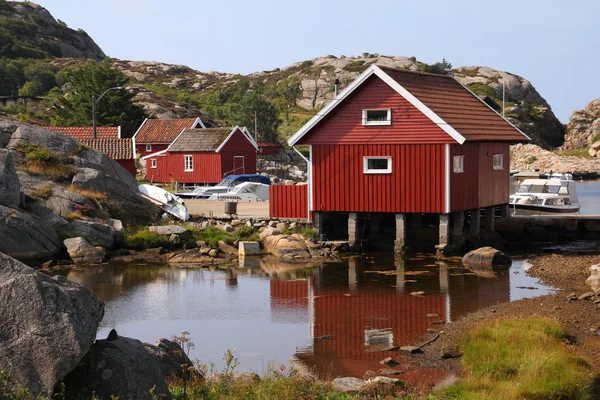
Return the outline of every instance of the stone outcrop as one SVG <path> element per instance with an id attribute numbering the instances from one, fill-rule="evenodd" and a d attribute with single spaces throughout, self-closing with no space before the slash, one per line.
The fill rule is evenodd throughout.
<path id="1" fill-rule="evenodd" d="M 0 149 L 0 205 L 12 207 L 18 207 L 20 200 L 20 185 L 16 169 L 14 163 L 12 155 L 10 152 L 4 149 Z"/>
<path id="2" fill-rule="evenodd" d="M 550 151 L 545 150 L 533 144 L 518 144 L 511 147 L 511 164 L 510 168 L 522 171 L 547 173 L 551 171 L 559 173 L 573 173 L 576 178 L 590 175 L 594 176 L 600 173 L 600 160 L 596 159 L 588 159 L 580 157 L 570 156 L 560 156 Z"/>
<path id="3" fill-rule="evenodd" d="M 561 147 L 564 149 L 585 149 L 590 148 L 592 144 L 600 139 L 600 97 L 587 104 L 583 110 L 578 110 L 573 112 L 566 127 L 565 144 Z M 596 156 L 597 150 L 591 155 Z"/>
<path id="4" fill-rule="evenodd" d="M 62 253 L 64 248 L 62 243 L 57 234 L 51 225 L 40 218 L 34 215 L 15 208 L 0 206 L 0 251 L 10 256 L 30 265 L 37 265 L 49 260 L 54 259 Z"/>
<path id="5" fill-rule="evenodd" d="M 591 272 L 590 277 L 587 278 L 586 282 L 587 286 L 588 284 L 594 292 L 600 291 L 600 264 L 596 264 L 598 265 L 591 266 L 590 269 Z"/>
<path id="6" fill-rule="evenodd" d="M 510 266 L 512 262 L 511 258 L 502 252 L 491 247 L 483 247 L 469 252 L 462 257 L 462 264 L 468 268 L 475 269 L 486 268 L 496 266 Z"/>
<path id="7" fill-rule="evenodd" d="M 77 366 L 95 340 L 96 331 L 104 313 L 104 303 L 90 290 L 61 276 L 52 278 L 40 273 L 12 258 L 0 253 L 0 370 L 7 371 L 16 385 L 25 387 L 35 396 L 40 393 L 51 394 L 56 383 L 62 379 Z"/>
<path id="8" fill-rule="evenodd" d="M 265 252 L 279 257 L 288 258 L 309 258 L 311 257 L 303 238 L 299 235 L 285 235 L 273 234 L 275 235 L 266 236 L 262 241 Z M 274 229 L 273 227 L 268 229 Z"/>
<path id="9" fill-rule="evenodd" d="M 131 338 L 119 337 L 113 330 L 107 339 L 96 341 L 76 368 L 65 378 L 66 398 L 76 400 L 89 400 L 94 392 L 99 399 L 109 399 L 113 396 L 123 399 L 149 400 L 154 398 L 165 399 L 171 398 L 165 379 L 179 374 L 181 364 L 192 363 L 187 356 L 182 355 L 183 351 L 178 345 L 165 339 L 161 339 L 155 346 Z"/>
<path id="10" fill-rule="evenodd" d="M 71 259 L 77 264 L 100 264 L 104 257 L 104 251 L 93 246 L 83 237 L 76 237 L 72 238 L 64 239 L 64 244 Z"/>

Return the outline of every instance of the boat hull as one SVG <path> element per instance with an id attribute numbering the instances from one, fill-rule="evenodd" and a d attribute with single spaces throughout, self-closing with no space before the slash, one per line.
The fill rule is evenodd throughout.
<path id="1" fill-rule="evenodd" d="M 509 205 L 512 215 L 554 215 L 561 214 L 559 215 L 570 214 L 579 214 L 580 206 L 568 207 L 556 207 L 536 205 L 524 204 L 511 204 Z"/>

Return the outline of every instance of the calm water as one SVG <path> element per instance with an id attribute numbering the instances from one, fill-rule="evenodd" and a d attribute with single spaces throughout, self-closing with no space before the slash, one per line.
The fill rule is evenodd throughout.
<path id="1" fill-rule="evenodd" d="M 583 181 L 581 182 L 577 182 L 576 187 L 579 200 L 580 204 L 580 214 L 593 214 L 600 215 L 600 181 Z"/>
<path id="2" fill-rule="evenodd" d="M 158 339 L 189 331 L 196 346 L 191 357 L 222 366 L 223 353 L 228 349 L 235 349 L 240 362 L 238 370 L 262 373 L 273 359 L 287 365 L 293 358 L 300 365 L 333 377 L 341 375 L 362 377 L 366 371 L 381 369 L 380 359 L 390 356 L 402 360 L 398 352 L 383 351 L 387 346 L 419 344 L 433 336 L 427 329 L 443 329 L 443 325 L 465 314 L 493 304 L 546 294 L 551 290 L 525 274 L 523 261 L 516 261 L 511 269 L 484 277 L 476 275 L 452 263 L 436 263 L 434 259 L 418 256 L 401 264 L 388 257 L 378 255 L 325 264 L 314 268 L 301 268 L 268 258 L 258 259 L 242 268 L 220 269 L 183 269 L 162 265 L 112 265 L 64 273 L 67 277 L 88 287 L 106 302 L 106 313 L 97 336 L 103 339 L 113 327 L 122 335 L 153 343 Z M 412 368 L 408 357 L 396 368 L 407 372 L 402 379 L 442 379 L 445 372 Z M 425 291 L 425 296 L 411 296 L 414 291 Z M 331 340 L 319 338 L 331 334 Z"/>

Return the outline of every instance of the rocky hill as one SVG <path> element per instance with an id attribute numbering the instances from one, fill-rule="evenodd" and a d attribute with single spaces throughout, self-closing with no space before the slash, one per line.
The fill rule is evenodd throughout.
<path id="1" fill-rule="evenodd" d="M 549 105 L 526 78 L 487 67 L 475 66 L 452 68 L 451 64 L 445 61 L 431 65 L 418 61 L 415 57 L 393 56 L 365 53 L 357 57 L 335 56 L 331 55 L 298 62 L 282 68 L 242 75 L 210 71 L 199 71 L 186 66 L 144 61 L 115 60 L 114 65 L 131 79 L 128 89 L 136 93 L 136 100 L 144 106 L 149 115 L 159 118 L 188 117 L 204 112 L 218 119 L 227 121 L 242 92 L 257 91 L 280 108 L 284 122 L 279 130 L 283 138 L 292 134 L 327 102 L 334 97 L 334 81 L 338 79 L 340 91 L 370 65 L 375 64 L 414 71 L 430 72 L 451 75 L 488 103 L 531 137 L 534 143 L 544 147 L 556 147 L 563 144 L 564 128 L 554 115 Z M 10 46 L 0 46 L 0 57 L 4 59 L 17 57 L 30 58 L 56 57 L 52 65 L 59 70 L 77 63 L 72 58 L 82 57 L 97 60 L 105 57 L 104 53 L 83 30 L 74 31 L 52 16 L 45 8 L 30 2 L 10 2 L 0 0 L 0 43 L 9 42 Z M 505 102 L 503 103 L 503 83 L 505 90 Z"/>
<path id="2" fill-rule="evenodd" d="M 526 172 L 536 172 L 547 173 L 551 171 L 558 173 L 572 173 L 576 179 L 597 179 L 600 175 L 600 160 L 595 158 L 586 158 L 575 156 L 562 156 L 532 144 L 519 144 L 511 147 L 511 169 Z"/>
<path id="3" fill-rule="evenodd" d="M 106 57 L 104 53 L 89 35 L 81 29 L 75 30 L 70 28 L 63 22 L 54 18 L 49 11 L 39 5 L 29 2 L 9 2 L 5 0 L 0 0 L 0 57 L 9 59 L 20 58 L 40 58 L 55 57 L 84 58 L 96 60 L 100 60 Z"/>
<path id="4" fill-rule="evenodd" d="M 562 148 L 566 150 L 581 149 L 588 149 L 592 144 L 600 139 L 600 97 L 587 104 L 583 110 L 578 110 L 573 112 L 566 127 L 565 143 Z"/>

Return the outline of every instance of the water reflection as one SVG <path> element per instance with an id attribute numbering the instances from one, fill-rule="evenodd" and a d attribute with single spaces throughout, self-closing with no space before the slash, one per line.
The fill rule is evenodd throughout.
<path id="1" fill-rule="evenodd" d="M 383 254 L 324 264 L 310 269 L 308 265 L 288 264 L 272 258 L 244 260 L 244 268 L 206 269 L 172 268 L 166 265 L 112 265 L 64 273 L 68 278 L 81 283 L 95 291 L 108 305 L 98 336 L 103 338 L 111 328 L 116 328 L 120 334 L 150 342 L 188 330 L 196 343 L 195 357 L 205 362 L 220 363 L 225 350 L 235 348 L 240 359 L 240 369 L 263 373 L 266 361 L 275 360 L 285 364 L 292 358 L 322 375 L 362 377 L 366 371 L 381 369 L 380 359 L 390 356 L 403 362 L 398 368 L 407 372 L 402 379 L 443 379 L 442 371 L 427 371 L 412 367 L 410 359 L 385 349 L 389 347 L 421 343 L 432 336 L 432 330 L 443 329 L 443 325 L 467 313 L 492 304 L 545 294 L 549 290 L 524 273 L 522 263 L 518 262 L 509 270 L 488 272 L 483 277 L 452 263 L 440 263 L 426 257 L 417 257 L 405 262 L 397 262 Z"/>

